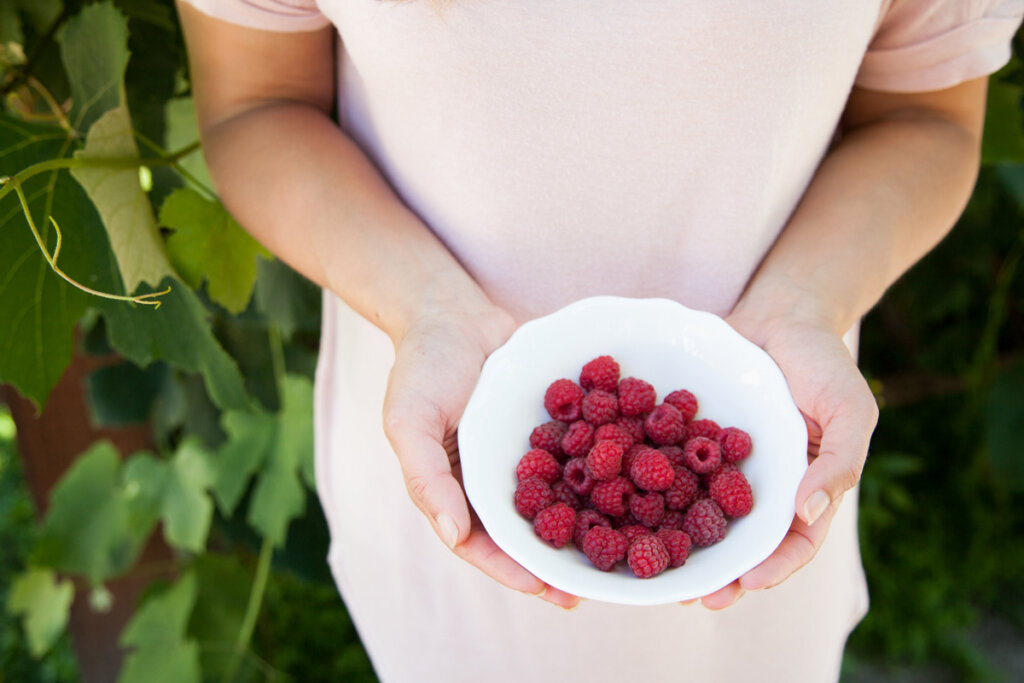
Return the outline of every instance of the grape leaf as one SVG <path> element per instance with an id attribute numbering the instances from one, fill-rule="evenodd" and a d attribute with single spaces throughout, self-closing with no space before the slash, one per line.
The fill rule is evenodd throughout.
<path id="1" fill-rule="evenodd" d="M 61 47 L 61 54 L 71 89 L 73 101 L 71 116 L 72 125 L 81 132 L 87 131 L 104 113 L 122 104 L 124 100 L 123 78 L 129 57 L 127 46 L 128 36 L 127 19 L 108 1 L 86 6 L 65 24 L 58 36 Z"/>
<path id="2" fill-rule="evenodd" d="M 175 230 L 167 242 L 168 250 L 175 266 L 189 285 L 196 288 L 206 279 L 210 298 L 219 303 L 232 313 L 238 313 L 245 309 L 251 296 L 256 278 L 256 259 L 258 255 L 269 258 L 270 254 L 239 225 L 219 202 L 207 200 L 191 189 L 181 188 L 167 197 L 160 209 L 160 224 Z"/>
<path id="3" fill-rule="evenodd" d="M 283 381 L 282 409 L 276 414 L 227 412 L 223 419 L 223 427 L 230 437 L 216 457 L 214 493 L 224 514 L 231 514 L 252 475 L 257 479 L 248 513 L 248 521 L 276 545 L 283 545 L 289 523 L 304 512 L 306 493 L 302 481 L 312 482 L 312 385 L 306 377 L 290 375 Z"/>
<path id="4" fill-rule="evenodd" d="M 321 301 L 322 294 L 320 288 L 279 260 L 259 260 L 255 292 L 256 301 L 259 308 L 269 321 L 278 325 L 285 340 L 290 340 L 296 331 L 305 330 L 314 332 L 319 330 Z"/>
<path id="5" fill-rule="evenodd" d="M 168 100 L 165 110 L 166 125 L 165 142 L 166 150 L 175 151 L 184 148 L 199 140 L 198 124 L 193 99 L 189 97 L 180 97 Z M 179 165 L 187 171 L 208 189 L 213 189 L 213 184 L 205 160 L 200 150 L 196 151 L 181 159 Z"/>
<path id="6" fill-rule="evenodd" d="M 218 406 L 225 409 L 247 410 L 250 403 L 242 377 L 235 362 L 221 347 L 214 336 L 207 321 L 207 312 L 192 290 L 179 281 L 168 278 L 159 284 L 160 290 L 170 286 L 172 291 L 160 298 L 162 304 L 159 311 L 147 306 L 133 306 L 114 301 L 98 300 L 95 305 L 104 313 L 110 345 L 125 357 L 143 368 L 159 358 L 183 370 L 202 373 L 211 397 Z M 144 285 L 140 291 L 150 291 Z"/>
<path id="7" fill-rule="evenodd" d="M 201 676 L 199 665 L 199 649 L 196 641 L 185 638 L 185 630 L 196 600 L 197 582 L 194 572 L 186 572 L 175 584 L 165 591 L 146 600 L 122 633 L 119 643 L 125 648 L 134 648 L 127 657 L 118 679 L 118 683 L 199 683 Z"/>
<path id="8" fill-rule="evenodd" d="M 142 281 L 154 286 L 172 273 L 148 198 L 140 184 L 137 168 L 122 169 L 80 167 L 72 169 L 72 176 L 81 184 L 100 213 L 119 267 L 126 291 L 135 292 Z M 84 148 L 75 154 L 75 158 L 138 158 L 138 150 L 134 141 L 130 116 L 126 105 L 122 103 L 102 115 L 89 130 Z"/>
<path id="9" fill-rule="evenodd" d="M 79 457 L 56 486 L 51 496 L 51 507 L 45 519 L 37 548 L 37 561 L 65 572 L 85 574 L 94 584 L 126 570 L 135 562 L 152 526 L 139 522 L 138 512 L 118 482 L 120 458 L 110 442 L 100 441 Z"/>
<path id="10" fill-rule="evenodd" d="M 52 569 L 30 568 L 16 578 L 13 582 L 8 599 L 8 611 L 13 615 L 20 615 L 32 655 L 38 659 L 49 650 L 64 631 L 68 621 L 70 607 L 74 597 L 74 587 L 70 579 L 58 582 L 56 574 Z"/>
<path id="11" fill-rule="evenodd" d="M 46 263 L 30 231 L 17 198 L 8 185 L 6 195 L 0 201 L 0 381 L 11 383 L 26 397 L 40 407 L 70 361 L 75 323 L 86 311 L 91 297 L 62 281 Z M 120 291 L 120 282 L 103 227 L 90 201 L 65 170 L 37 174 L 22 184 L 35 222 L 51 253 L 55 245 L 55 234 L 46 217 L 55 216 L 63 229 L 63 245 L 58 263 L 71 277 L 94 288 L 109 291 Z M 0 176 L 11 176 L 32 164 L 65 156 L 72 143 L 61 128 L 24 123 L 0 112 Z"/>
<path id="12" fill-rule="evenodd" d="M 198 596 L 188 624 L 188 634 L 205 645 L 201 653 L 202 670 L 208 680 L 221 680 L 233 656 L 235 642 L 242 627 L 253 579 L 252 570 L 247 568 L 234 556 L 210 553 L 197 557 L 192 567 L 198 578 Z M 235 680 L 248 680 L 245 668 Z"/>
<path id="13" fill-rule="evenodd" d="M 195 440 L 185 440 L 170 460 L 160 460 L 147 453 L 137 454 L 124 465 L 124 485 L 137 496 L 141 504 L 163 522 L 163 532 L 169 546 L 198 553 L 204 549 L 212 520 L 213 504 L 206 491 L 212 483 L 213 477 L 207 454 Z"/>

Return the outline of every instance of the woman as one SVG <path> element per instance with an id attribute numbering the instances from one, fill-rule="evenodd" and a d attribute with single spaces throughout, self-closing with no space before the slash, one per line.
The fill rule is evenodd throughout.
<path id="1" fill-rule="evenodd" d="M 660 680 L 681 674 L 701 680 L 835 680 L 846 637 L 868 606 L 856 540 L 856 487 L 878 411 L 853 358 L 858 322 L 894 280 L 948 232 L 969 197 L 977 168 L 987 75 L 1004 64 L 1023 9 L 1021 0 L 775 0 L 765 3 L 646 0 L 628 3 L 485 0 L 187 0 L 181 7 L 206 155 L 224 201 L 240 222 L 274 253 L 325 288 L 324 330 L 316 402 L 318 488 L 332 532 L 331 567 L 378 673 L 386 681 L 529 680 Z M 473 520 L 458 479 L 455 429 L 484 359 L 524 321 L 594 293 L 667 297 L 720 315 L 778 362 L 810 427 L 810 466 L 796 496 L 797 515 L 786 539 L 766 562 L 696 605 L 635 608 L 584 601 L 545 585 L 501 552 Z M 336 97 L 341 129 L 330 118 Z"/>

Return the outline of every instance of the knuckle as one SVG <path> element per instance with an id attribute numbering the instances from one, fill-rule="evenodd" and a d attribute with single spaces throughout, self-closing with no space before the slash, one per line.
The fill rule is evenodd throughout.
<path id="1" fill-rule="evenodd" d="M 406 486 L 410 497 L 419 507 L 423 508 L 426 503 L 428 491 L 430 487 L 430 478 L 422 475 L 412 475 L 406 477 Z"/>

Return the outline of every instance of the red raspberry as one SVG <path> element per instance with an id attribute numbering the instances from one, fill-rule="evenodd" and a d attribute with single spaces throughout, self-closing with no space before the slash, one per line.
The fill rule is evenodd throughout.
<path id="1" fill-rule="evenodd" d="M 679 467 L 684 465 L 683 453 L 683 449 L 677 446 L 663 446 L 658 449 L 665 454 L 670 464 L 674 467 Z"/>
<path id="2" fill-rule="evenodd" d="M 661 446 L 676 444 L 683 438 L 686 429 L 684 419 L 678 410 L 672 405 L 663 403 L 654 408 L 645 421 L 645 433 L 656 443 Z"/>
<path id="3" fill-rule="evenodd" d="M 595 430 L 594 437 L 595 442 L 607 441 L 611 441 L 620 445 L 625 453 L 635 444 L 633 438 L 622 428 L 615 424 L 606 424 L 599 427 Z"/>
<path id="4" fill-rule="evenodd" d="M 738 471 L 739 467 L 733 463 L 724 462 L 715 470 L 702 476 L 702 484 L 705 489 L 710 489 L 713 480 L 721 474 L 727 472 L 734 471 Z"/>
<path id="5" fill-rule="evenodd" d="M 625 536 L 629 544 L 631 544 L 640 537 L 652 535 L 651 529 L 641 524 L 620 525 L 617 530 Z"/>
<path id="6" fill-rule="evenodd" d="M 580 457 L 569 460 L 566 464 L 563 473 L 563 479 L 574 492 L 581 496 L 585 496 L 589 495 L 595 483 L 595 481 L 587 471 L 585 458 Z"/>
<path id="7" fill-rule="evenodd" d="M 722 430 L 718 440 L 721 447 L 722 455 L 723 459 L 729 462 L 737 462 L 747 457 L 750 453 L 752 446 L 752 442 L 750 436 L 744 431 L 734 427 L 729 427 Z"/>
<path id="8" fill-rule="evenodd" d="M 561 479 L 550 486 L 556 502 L 561 502 L 566 504 L 575 510 L 579 511 L 582 507 L 582 501 L 565 479 Z"/>
<path id="9" fill-rule="evenodd" d="M 605 514 L 617 517 L 623 516 L 628 508 L 628 496 L 635 492 L 635 488 L 629 480 L 620 475 L 608 481 L 600 482 L 595 484 L 590 494 L 590 500 L 599 511 Z"/>
<path id="10" fill-rule="evenodd" d="M 570 424 L 560 443 L 563 452 L 570 457 L 582 457 L 586 456 L 593 444 L 593 437 L 594 431 L 593 427 L 583 420 L 579 420 Z"/>
<path id="11" fill-rule="evenodd" d="M 655 408 L 656 394 L 654 387 L 647 382 L 636 378 L 629 377 L 621 380 L 618 387 L 619 406 L 621 414 L 628 417 L 645 415 Z"/>
<path id="12" fill-rule="evenodd" d="M 664 515 L 659 526 L 660 529 L 682 530 L 684 515 L 682 511 L 678 510 L 667 510 Z"/>
<path id="13" fill-rule="evenodd" d="M 550 485 L 562 477 L 562 468 L 551 453 L 542 449 L 532 449 L 522 456 L 516 468 L 517 481 L 523 481 L 531 477 L 539 477 Z"/>
<path id="14" fill-rule="evenodd" d="M 721 449 L 717 442 L 707 438 L 699 436 L 688 440 L 684 448 L 684 462 L 689 469 L 698 474 L 707 474 L 718 468 L 721 464 Z"/>
<path id="15" fill-rule="evenodd" d="M 638 578 L 649 578 L 661 573 L 669 566 L 671 559 L 668 551 L 661 540 L 652 534 L 637 539 L 629 546 L 627 562 L 630 568 Z"/>
<path id="16" fill-rule="evenodd" d="M 711 499 L 718 504 L 725 515 L 735 518 L 744 516 L 750 512 L 753 504 L 751 488 L 746 478 L 739 469 L 733 471 L 729 471 L 716 474 L 711 481 L 709 492 Z"/>
<path id="17" fill-rule="evenodd" d="M 658 450 L 648 449 L 636 455 L 631 463 L 629 474 L 634 484 L 640 488 L 649 491 L 664 491 L 670 487 L 675 476 L 666 456 Z"/>
<path id="18" fill-rule="evenodd" d="M 595 510 L 591 509 L 584 509 L 577 512 L 573 538 L 574 543 L 581 551 L 583 548 L 584 537 L 589 530 L 595 526 L 599 526 L 611 528 L 611 522 L 606 516 Z"/>
<path id="19" fill-rule="evenodd" d="M 658 539 L 662 541 L 668 552 L 670 559 L 670 567 L 675 568 L 683 565 L 688 557 L 692 544 L 690 537 L 684 532 L 680 530 L 673 530 L 662 528 L 657 531 L 655 535 Z"/>
<path id="20" fill-rule="evenodd" d="M 628 546 L 627 538 L 620 532 L 603 526 L 596 526 L 587 532 L 583 538 L 582 550 L 595 567 L 603 571 L 609 571 L 621 560 L 626 557 Z"/>
<path id="21" fill-rule="evenodd" d="M 556 457 L 565 457 L 560 446 L 560 441 L 567 429 L 568 425 L 562 421 L 552 420 L 536 427 L 532 430 L 529 440 L 530 447 L 546 450 Z"/>
<path id="22" fill-rule="evenodd" d="M 722 431 L 720 426 L 712 420 L 709 419 L 693 420 L 687 425 L 686 434 L 687 440 L 700 436 L 717 441 Z"/>
<path id="23" fill-rule="evenodd" d="M 661 521 L 665 512 L 665 502 L 662 495 L 655 492 L 651 492 L 643 495 L 636 493 L 631 496 L 629 500 L 630 510 L 637 519 L 644 525 L 648 527 L 656 527 Z"/>
<path id="24" fill-rule="evenodd" d="M 652 450 L 650 446 L 640 443 L 634 445 L 624 453 L 622 465 L 622 472 L 628 475 L 630 471 L 633 461 L 639 454 L 648 450 Z"/>
<path id="25" fill-rule="evenodd" d="M 664 403 L 670 404 L 678 409 L 686 422 L 692 421 L 698 410 L 698 402 L 695 396 L 690 392 L 686 390 L 677 390 L 670 393 L 663 398 Z"/>
<path id="26" fill-rule="evenodd" d="M 559 379 L 552 383 L 546 390 L 544 398 L 544 406 L 552 418 L 564 422 L 571 422 L 579 419 L 581 415 L 581 408 L 584 395 L 583 389 L 569 379 Z"/>
<path id="27" fill-rule="evenodd" d="M 617 362 L 610 356 L 600 356 L 588 362 L 583 366 L 580 377 L 580 385 L 587 390 L 599 389 L 613 394 L 617 389 L 620 373 L 620 368 Z"/>
<path id="28" fill-rule="evenodd" d="M 720 507 L 711 498 L 698 501 L 691 505 L 684 516 L 683 529 L 690 537 L 693 543 L 699 546 L 710 546 L 724 538 L 726 530 L 726 519 Z"/>
<path id="29" fill-rule="evenodd" d="M 671 510 L 683 510 L 696 500 L 700 485 L 699 477 L 687 468 L 683 467 L 673 467 L 675 476 L 672 484 L 664 493 L 666 507 Z"/>
<path id="30" fill-rule="evenodd" d="M 623 450 L 619 444 L 611 441 L 601 441 L 593 446 L 586 457 L 587 470 L 591 477 L 598 481 L 607 481 L 617 476 L 620 472 Z"/>
<path id="31" fill-rule="evenodd" d="M 571 540 L 575 526 L 576 512 L 570 507 L 563 503 L 556 503 L 538 512 L 534 520 L 534 529 L 536 534 L 557 548 L 563 547 Z"/>
<path id="32" fill-rule="evenodd" d="M 528 519 L 534 519 L 537 513 L 555 503 L 555 497 L 550 486 L 544 481 L 535 477 L 520 482 L 514 494 L 514 503 L 519 514 Z"/>
<path id="33" fill-rule="evenodd" d="M 635 443 L 642 443 L 645 437 L 644 426 L 644 421 L 642 417 L 638 416 L 620 416 L 616 423 L 621 428 L 630 435 Z"/>
<path id="34" fill-rule="evenodd" d="M 583 418 L 592 425 L 596 427 L 613 422 L 619 418 L 618 398 L 612 393 L 596 389 L 584 396 L 581 406 Z"/>

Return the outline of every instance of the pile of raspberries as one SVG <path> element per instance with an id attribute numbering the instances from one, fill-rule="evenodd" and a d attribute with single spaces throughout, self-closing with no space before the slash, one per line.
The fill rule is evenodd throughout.
<path id="1" fill-rule="evenodd" d="M 723 428 L 710 419 L 694 419 L 698 409 L 697 397 L 683 389 L 670 392 L 659 405 L 653 385 L 631 376 L 620 380 L 620 365 L 610 356 L 600 356 L 583 365 L 578 383 L 568 379 L 555 380 L 545 391 L 544 406 L 552 420 L 533 428 L 529 438 L 530 449 L 517 464 L 514 503 L 518 512 L 533 523 L 536 535 L 558 549 L 572 541 L 599 570 L 609 571 L 624 558 L 636 577 L 648 578 L 684 564 L 693 546 L 711 546 L 726 535 L 727 520 L 749 514 L 753 504 L 751 487 L 736 463 L 749 456 L 752 445 L 750 435 L 735 427 Z"/>

